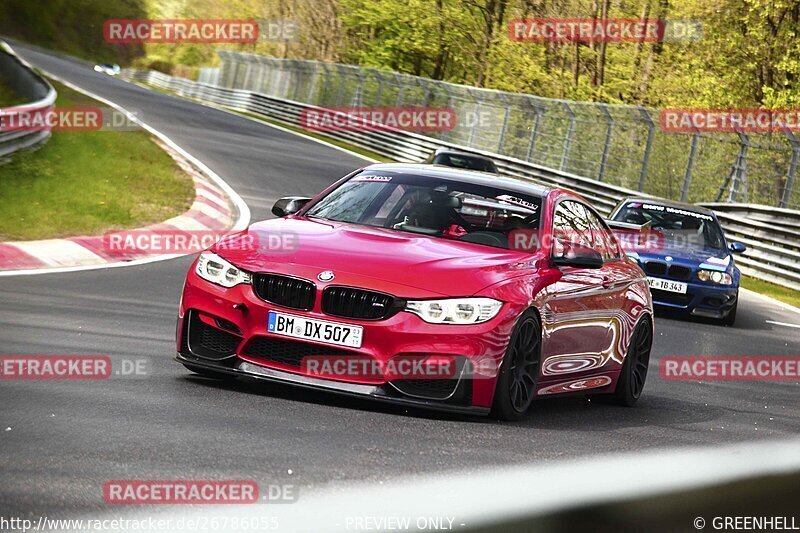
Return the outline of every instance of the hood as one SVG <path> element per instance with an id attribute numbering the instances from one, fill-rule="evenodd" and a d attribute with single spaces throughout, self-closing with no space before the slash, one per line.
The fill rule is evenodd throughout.
<path id="1" fill-rule="evenodd" d="M 667 257 L 672 257 L 671 262 L 683 264 L 687 266 L 709 268 L 723 270 L 733 263 L 730 254 L 727 250 L 699 247 L 675 246 L 671 246 L 666 242 L 663 247 L 657 252 L 639 252 L 639 256 L 644 260 L 663 260 Z"/>
<path id="2" fill-rule="evenodd" d="M 403 297 L 471 296 L 487 286 L 538 268 L 538 256 L 516 251 L 366 226 L 298 217 L 288 217 L 256 223 L 244 232 L 222 240 L 211 249 L 238 267 L 248 271 L 280 273 L 311 280 L 319 284 L 317 276 L 323 271 L 332 271 L 335 277 L 329 284 L 360 287 L 381 291 Z"/>

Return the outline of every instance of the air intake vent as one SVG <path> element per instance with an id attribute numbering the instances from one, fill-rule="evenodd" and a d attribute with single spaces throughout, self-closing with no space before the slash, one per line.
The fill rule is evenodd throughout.
<path id="1" fill-rule="evenodd" d="M 260 358 L 289 366 L 300 368 L 304 357 L 339 357 L 357 355 L 356 353 L 331 347 L 323 346 L 302 342 L 277 339 L 269 337 L 254 337 L 246 346 L 242 352 L 248 356 Z"/>
<path id="2" fill-rule="evenodd" d="M 282 275 L 257 273 L 253 275 L 252 283 L 254 291 L 258 297 L 265 301 L 289 308 L 303 310 L 311 310 L 314 306 L 316 287 L 312 282 Z"/>

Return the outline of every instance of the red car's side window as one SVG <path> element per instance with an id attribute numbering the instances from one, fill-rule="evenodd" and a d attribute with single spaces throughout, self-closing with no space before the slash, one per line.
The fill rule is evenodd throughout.
<path id="1" fill-rule="evenodd" d="M 561 255 L 571 246 L 577 245 L 597 250 L 606 261 L 619 258 L 618 250 L 613 237 L 599 218 L 589 209 L 580 202 L 566 200 L 558 203 L 554 212 L 553 225 L 553 254 L 556 258 Z"/>

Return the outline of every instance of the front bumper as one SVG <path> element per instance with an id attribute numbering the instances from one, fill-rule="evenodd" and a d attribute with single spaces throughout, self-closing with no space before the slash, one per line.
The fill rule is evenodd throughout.
<path id="1" fill-rule="evenodd" d="M 187 276 L 182 299 L 177 327 L 177 360 L 187 366 L 231 374 L 413 406 L 476 414 L 486 414 L 492 405 L 496 376 L 485 369 L 497 369 L 502 360 L 519 310 L 507 303 L 495 318 L 485 323 L 467 326 L 437 325 L 427 323 L 411 313 L 400 312 L 384 320 L 364 321 L 328 316 L 320 311 L 321 287 L 317 289 L 317 301 L 311 312 L 289 309 L 263 301 L 254 293 L 250 285 L 241 285 L 228 289 L 207 282 L 197 276 L 192 268 Z M 275 346 L 282 344 L 307 353 L 309 347 L 320 350 L 320 355 L 330 351 L 370 358 L 382 364 L 396 357 L 431 355 L 453 356 L 462 361 L 465 369 L 452 384 L 452 393 L 443 395 L 409 390 L 408 381 L 392 381 L 379 377 L 339 376 L 329 379 L 306 373 L 303 367 L 263 349 L 265 344 Z M 269 310 L 339 323 L 357 325 L 363 328 L 363 345 L 357 350 L 275 335 L 267 331 Z M 214 328 L 212 336 L 220 332 L 231 340 L 226 357 L 204 353 L 189 341 L 199 337 L 188 332 L 189 326 L 196 323 L 200 316 L 203 328 Z M 444 382 L 440 378 L 431 388 L 441 392 Z M 484 369 L 480 373 L 472 372 L 475 368 Z"/>
<path id="2" fill-rule="evenodd" d="M 688 282 L 686 295 L 654 289 L 651 290 L 654 304 L 658 306 L 688 312 L 692 315 L 708 318 L 720 319 L 726 317 L 737 303 L 738 297 L 738 287 L 730 286 L 713 286 L 706 284 Z"/>

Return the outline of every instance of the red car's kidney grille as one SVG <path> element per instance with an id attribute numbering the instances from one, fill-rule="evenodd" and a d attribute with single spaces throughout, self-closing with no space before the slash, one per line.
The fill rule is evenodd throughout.
<path id="1" fill-rule="evenodd" d="M 264 274 L 258 273 L 253 276 L 252 286 L 257 296 L 263 300 L 285 307 L 302 310 L 311 310 L 314 306 L 316 287 L 312 282 L 295 278 L 273 274 Z"/>
<path id="2" fill-rule="evenodd" d="M 388 317 L 395 313 L 398 309 L 397 301 L 393 296 L 378 292 L 355 288 L 331 286 L 323 290 L 322 309 L 325 314 L 339 317 L 369 320 L 380 320 Z"/>
<path id="3" fill-rule="evenodd" d="M 338 349 L 334 347 L 321 346 L 303 342 L 277 339 L 266 337 L 256 337 L 248 343 L 243 352 L 247 356 L 261 358 L 285 365 L 300 368 L 304 357 L 335 356 L 342 356 L 359 355 L 350 351 Z"/>

